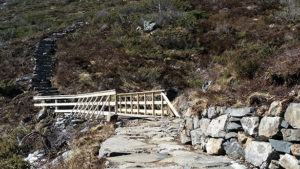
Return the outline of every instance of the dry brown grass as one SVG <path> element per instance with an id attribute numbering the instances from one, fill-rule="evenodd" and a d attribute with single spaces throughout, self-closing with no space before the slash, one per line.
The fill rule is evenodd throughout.
<path id="1" fill-rule="evenodd" d="M 59 166 L 54 169 L 99 169 L 103 168 L 104 159 L 99 159 L 98 157 L 98 153 L 100 148 L 100 144 L 109 137 L 114 134 L 114 124 L 109 124 L 107 125 L 99 125 L 92 128 L 86 133 L 82 134 L 80 134 L 73 140 L 72 145 L 72 149 L 74 153 L 72 155 L 68 161 L 64 162 Z"/>

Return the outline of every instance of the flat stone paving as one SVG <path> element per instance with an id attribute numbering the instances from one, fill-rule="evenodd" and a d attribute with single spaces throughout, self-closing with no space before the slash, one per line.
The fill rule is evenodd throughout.
<path id="1" fill-rule="evenodd" d="M 183 145 L 177 142 L 178 138 L 180 119 L 173 119 L 163 118 L 165 119 L 149 120 L 129 120 L 124 127 L 116 128 L 116 134 L 102 143 L 99 152 L 99 158 L 103 157 L 107 159 L 106 168 L 129 168 L 133 169 L 144 168 L 171 169 L 189 169 L 196 168 L 202 169 L 206 168 L 215 169 L 243 169 L 247 168 L 239 164 L 224 156 L 215 156 L 207 155 L 200 151 L 192 149 L 192 147 L 188 145 Z"/>

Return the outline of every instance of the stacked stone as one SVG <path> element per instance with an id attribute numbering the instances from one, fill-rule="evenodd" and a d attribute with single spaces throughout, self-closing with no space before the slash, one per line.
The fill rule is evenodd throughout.
<path id="1" fill-rule="evenodd" d="M 217 155 L 226 154 L 230 157 L 236 160 L 243 160 L 255 166 L 255 167 L 276 169 L 282 167 L 288 169 L 300 169 L 299 159 L 300 157 L 300 104 L 296 103 L 291 103 L 285 112 L 282 111 L 282 102 L 273 102 L 268 110 L 263 117 L 259 117 L 254 108 L 251 107 L 239 108 L 211 107 L 205 110 L 199 115 L 191 117 L 185 117 L 185 121 L 182 128 L 181 137 L 181 143 L 186 144 L 190 143 L 196 148 L 201 149 L 209 154 L 213 154 Z"/>
<path id="2" fill-rule="evenodd" d="M 69 33 L 71 33 L 87 24 L 88 23 L 79 22 L 81 23 L 79 23 L 67 28 L 53 33 L 48 36 L 44 37 L 38 44 L 35 52 L 33 56 L 35 63 L 34 72 L 32 80 L 32 86 L 33 90 L 38 91 L 40 96 L 41 95 L 54 95 L 59 93 L 57 89 L 56 88 L 52 88 L 51 79 L 53 76 L 53 71 L 57 63 L 57 59 L 51 56 L 55 55 L 56 49 L 56 40 L 68 34 Z"/>

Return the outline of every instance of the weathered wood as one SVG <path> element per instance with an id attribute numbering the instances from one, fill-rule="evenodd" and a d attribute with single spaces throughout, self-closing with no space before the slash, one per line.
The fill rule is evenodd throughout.
<path id="1" fill-rule="evenodd" d="M 39 100 L 43 103 L 37 103 L 33 106 L 45 107 L 54 107 L 56 113 L 65 113 L 65 115 L 72 115 L 81 118 L 96 118 L 96 119 L 100 116 L 105 115 L 110 116 L 115 114 L 126 115 L 130 117 L 153 117 L 169 115 L 168 111 L 175 115 L 175 116 L 179 117 L 179 113 L 175 109 L 164 93 L 164 90 L 152 91 L 141 92 L 133 93 L 125 93 L 117 94 L 115 90 L 110 90 L 106 91 L 86 94 L 72 95 L 46 96 L 38 96 L 33 98 L 37 101 Z M 65 106 L 74 107 L 70 109 L 58 109 L 58 107 L 63 107 Z M 70 100 L 71 102 L 64 103 L 59 101 L 60 100 Z M 150 97 L 152 98 L 150 101 Z"/>

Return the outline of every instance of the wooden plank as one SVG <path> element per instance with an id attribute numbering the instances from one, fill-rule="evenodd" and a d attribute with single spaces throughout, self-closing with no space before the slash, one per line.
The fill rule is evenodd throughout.
<path id="1" fill-rule="evenodd" d="M 182 117 L 180 115 L 173 106 L 165 94 L 162 92 L 161 94 L 166 102 L 167 102 L 168 107 L 172 110 L 173 114 L 177 117 Z"/>
<path id="2" fill-rule="evenodd" d="M 145 114 L 145 110 L 141 109 L 133 109 L 133 112 L 138 114 L 142 113 Z M 146 112 L 146 114 L 148 114 L 153 116 L 153 110 L 151 109 L 147 109 Z M 161 114 L 161 110 L 156 110 L 156 114 L 160 114 L 159 115 Z M 121 109 L 121 113 L 124 112 L 125 114 L 125 109 L 123 109 L 125 108 Z"/>
<path id="3" fill-rule="evenodd" d="M 142 118 L 155 118 L 155 117 L 151 115 L 137 114 L 129 114 L 119 113 L 116 115 L 121 116 L 131 117 Z M 160 117 L 162 116 L 157 116 Z"/>
<path id="4" fill-rule="evenodd" d="M 51 107 L 60 106 L 58 107 L 71 106 L 76 106 L 74 105 L 80 106 L 89 104 L 90 103 L 84 102 L 72 102 L 68 103 L 35 103 L 34 106 L 37 107 L 45 107 L 43 106 Z M 96 103 L 92 103 L 91 105 L 101 105 L 104 103 L 100 102 L 94 102 Z M 109 103 L 111 106 L 115 106 L 115 102 L 111 102 Z"/>
<path id="5" fill-rule="evenodd" d="M 68 109 L 64 110 L 60 109 L 61 110 L 56 110 L 53 112 L 58 113 L 71 113 L 72 109 Z M 94 113 L 99 113 L 101 115 L 114 115 L 114 113 L 106 111 L 103 111 L 99 112 L 101 111 L 97 111 Z M 75 112 L 80 112 L 80 110 L 76 110 Z"/>
<path id="6" fill-rule="evenodd" d="M 116 91 L 114 90 L 109 90 L 105 91 L 90 93 L 83 94 L 71 95 L 61 95 L 45 96 L 35 96 L 34 95 L 33 100 L 46 100 L 63 99 L 72 99 L 77 98 L 94 97 L 98 96 L 115 95 L 116 93 Z"/>
<path id="7" fill-rule="evenodd" d="M 125 112 L 127 115 L 127 96 L 125 96 Z"/>
<path id="8" fill-rule="evenodd" d="M 152 93 L 159 94 L 162 92 L 166 91 L 164 90 L 155 90 L 153 91 L 148 91 L 140 92 L 126 93 L 120 93 L 117 95 L 122 96 L 128 95 L 135 94 L 133 95 L 140 94 L 148 94 Z"/>

